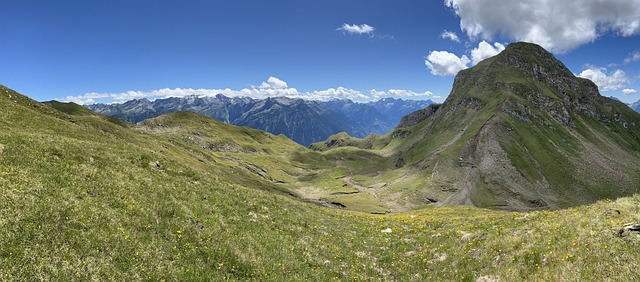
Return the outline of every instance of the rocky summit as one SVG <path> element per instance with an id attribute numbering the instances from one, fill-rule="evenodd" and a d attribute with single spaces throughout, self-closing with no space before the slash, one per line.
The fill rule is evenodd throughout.
<path id="1" fill-rule="evenodd" d="M 420 165 L 435 165 L 441 160 L 454 173 L 450 175 L 440 174 L 444 179 L 448 179 L 458 192 L 446 199 L 446 204 L 466 203 L 482 206 L 492 206 L 513 209 L 542 208 L 559 208 L 591 202 L 598 199 L 634 194 L 640 188 L 640 116 L 618 101 L 601 96 L 596 85 L 591 81 L 576 77 L 555 57 L 539 46 L 526 43 L 510 44 L 505 51 L 471 69 L 463 71 L 456 77 L 450 98 L 429 123 L 447 124 L 446 119 L 457 117 L 451 127 L 425 132 L 427 134 L 439 134 L 455 129 L 460 131 L 439 149 L 453 154 L 443 159 L 432 153 Z M 461 145 L 457 150 L 455 144 Z"/>

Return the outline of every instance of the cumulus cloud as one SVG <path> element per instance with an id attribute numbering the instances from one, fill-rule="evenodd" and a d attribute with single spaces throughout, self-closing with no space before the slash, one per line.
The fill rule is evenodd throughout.
<path id="1" fill-rule="evenodd" d="M 73 102 L 77 104 L 82 105 L 95 104 L 96 102 L 94 99 L 90 98 L 84 98 L 81 96 L 68 96 L 64 98 L 56 98 L 56 100 L 60 100 L 66 102 Z"/>
<path id="2" fill-rule="evenodd" d="M 621 36 L 632 36 L 640 33 L 640 0 L 618 0 L 612 1 L 592 0 L 570 1 L 538 0 L 506 1 L 500 0 L 445 0 L 445 5 L 453 9 L 460 20 L 460 27 L 471 38 L 483 38 L 491 41 L 498 34 L 517 41 L 534 42 L 554 52 L 563 53 L 595 40 L 605 34 L 611 33 Z"/>
<path id="3" fill-rule="evenodd" d="M 262 82 L 262 83 L 259 87 L 259 88 L 264 89 L 272 88 L 275 89 L 279 89 L 288 88 L 288 87 L 287 83 L 275 77 L 272 76 L 268 78 L 267 82 Z"/>
<path id="4" fill-rule="evenodd" d="M 632 95 L 637 93 L 638 92 L 634 89 L 624 89 L 622 90 L 623 94 L 628 95 Z"/>
<path id="5" fill-rule="evenodd" d="M 351 34 L 356 34 L 360 35 L 362 34 L 366 34 L 371 36 L 374 33 L 375 29 L 374 27 L 367 24 L 363 24 L 359 25 L 355 24 L 350 24 L 344 23 L 344 24 L 336 30 Z"/>
<path id="6" fill-rule="evenodd" d="M 465 54 L 460 57 L 452 53 L 445 51 L 431 51 L 425 60 L 425 65 L 430 69 L 432 74 L 437 75 L 455 75 L 461 70 L 468 68 L 470 60 Z"/>
<path id="7" fill-rule="evenodd" d="M 85 93 L 84 95 L 56 98 L 56 100 L 81 104 L 108 103 L 122 103 L 131 100 L 145 98 L 152 99 L 175 97 L 197 96 L 200 97 L 211 97 L 221 94 L 228 97 L 248 97 L 256 99 L 262 99 L 270 97 L 283 97 L 296 98 L 325 101 L 333 99 L 348 99 L 359 102 L 364 102 L 376 100 L 385 97 L 414 98 L 419 98 L 432 95 L 431 92 L 418 93 L 408 90 L 391 89 L 385 92 L 381 91 L 371 90 L 371 95 L 367 95 L 357 90 L 343 87 L 329 88 L 330 89 L 308 92 L 300 92 L 295 88 L 288 87 L 287 82 L 275 77 L 269 77 L 267 81 L 258 86 L 236 90 L 227 88 L 223 89 L 218 89 L 166 88 L 149 91 L 129 91 L 118 93 Z"/>
<path id="8" fill-rule="evenodd" d="M 628 56 L 628 57 L 624 59 L 624 63 L 627 64 L 634 62 L 640 61 L 640 52 L 636 51 Z"/>
<path id="9" fill-rule="evenodd" d="M 149 97 L 160 95 L 163 93 L 171 91 L 170 89 L 161 89 L 148 92 L 136 91 L 130 91 L 119 93 L 97 93 L 93 92 L 89 93 L 79 96 L 68 96 L 61 98 L 57 98 L 55 99 L 67 102 L 74 102 L 81 105 L 86 104 L 91 104 L 96 102 L 96 100 L 107 99 L 113 101 L 124 101 Z M 178 88 L 172 91 L 180 92 L 183 91 L 182 89 Z"/>
<path id="10" fill-rule="evenodd" d="M 492 45 L 484 40 L 479 43 L 477 47 L 471 50 L 471 59 L 466 55 L 458 56 L 447 51 L 431 51 L 425 60 L 425 65 L 430 69 L 432 74 L 437 75 L 456 75 L 461 70 L 468 68 L 470 63 L 474 65 L 485 59 L 496 55 L 506 48 L 502 43 L 495 43 Z"/>
<path id="11" fill-rule="evenodd" d="M 500 43 L 494 43 L 493 46 L 483 40 L 479 43 L 478 47 L 471 51 L 471 60 L 473 65 L 474 65 L 485 59 L 496 55 L 505 49 L 504 45 Z"/>
<path id="12" fill-rule="evenodd" d="M 129 91 L 118 93 L 87 93 L 77 96 L 68 96 L 55 99 L 70 102 L 74 102 L 80 104 L 91 104 L 95 103 L 99 100 L 119 103 L 131 100 L 144 98 L 155 99 L 159 98 L 180 97 L 192 96 L 205 97 L 209 97 L 221 94 L 230 97 L 250 97 L 254 98 L 281 97 L 298 97 L 302 94 L 295 88 L 289 88 L 286 82 L 275 77 L 269 77 L 267 81 L 256 87 L 233 90 L 228 88 L 224 89 L 207 89 L 175 88 L 174 89 L 166 88 L 149 91 Z"/>
<path id="13" fill-rule="evenodd" d="M 576 76 L 589 79 L 593 81 L 598 87 L 602 91 L 612 91 L 620 89 L 624 87 L 630 81 L 625 72 L 619 69 L 607 75 L 607 69 L 593 66 L 589 66 L 588 68 L 584 70 Z"/>
<path id="14" fill-rule="evenodd" d="M 108 100 L 115 103 L 124 102 L 130 100 L 145 98 L 153 98 L 183 97 L 192 95 L 203 96 L 214 96 L 219 93 L 230 92 L 232 91 L 229 89 L 217 89 L 219 90 L 210 89 L 174 88 L 176 89 L 165 88 L 161 89 L 148 91 L 129 91 L 118 93 L 98 93 L 92 92 L 77 96 L 68 96 L 55 99 L 67 102 L 74 102 L 80 104 L 91 104 L 96 102 L 99 100 Z"/>
<path id="15" fill-rule="evenodd" d="M 448 39 L 455 42 L 460 42 L 460 40 L 458 36 L 455 32 L 451 32 L 451 31 L 444 30 L 440 36 L 440 37 L 444 39 Z"/>

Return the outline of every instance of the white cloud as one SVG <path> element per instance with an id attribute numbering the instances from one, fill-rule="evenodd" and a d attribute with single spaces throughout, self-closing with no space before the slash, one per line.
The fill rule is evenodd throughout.
<path id="1" fill-rule="evenodd" d="M 367 24 L 358 25 L 354 24 L 352 25 L 345 23 L 342 26 L 336 30 L 341 31 L 351 34 L 366 34 L 371 36 L 374 33 L 375 29 L 374 27 Z"/>
<path id="2" fill-rule="evenodd" d="M 331 88 L 324 90 L 307 93 L 301 98 L 312 100 L 317 100 L 324 101 L 334 99 L 350 99 L 356 101 L 366 101 L 371 100 L 371 98 L 357 90 L 347 88 L 343 87 L 338 87 L 336 88 Z"/>
<path id="3" fill-rule="evenodd" d="M 430 69 L 432 74 L 437 75 L 455 75 L 461 70 L 468 68 L 467 65 L 470 61 L 466 55 L 463 55 L 460 57 L 452 53 L 445 51 L 432 51 L 427 57 L 425 61 L 425 65 Z"/>
<path id="4" fill-rule="evenodd" d="M 448 39 L 452 41 L 459 42 L 460 42 L 460 40 L 458 36 L 455 32 L 451 32 L 451 31 L 444 30 L 440 36 L 440 37 L 444 39 Z"/>
<path id="5" fill-rule="evenodd" d="M 505 49 L 504 45 L 500 43 L 494 43 L 493 46 L 483 40 L 479 43 L 478 47 L 471 51 L 471 60 L 473 65 L 474 65 L 487 58 L 492 57 L 496 55 Z"/>
<path id="6" fill-rule="evenodd" d="M 628 57 L 624 59 L 624 63 L 627 64 L 634 62 L 640 61 L 640 52 L 638 51 L 636 51 L 628 56 Z"/>
<path id="7" fill-rule="evenodd" d="M 93 104 L 97 103 L 96 102 L 94 99 L 88 98 L 84 98 L 80 96 L 69 96 L 64 99 L 55 99 L 58 100 L 62 100 L 65 102 L 73 102 L 80 105 Z"/>
<path id="8" fill-rule="evenodd" d="M 268 78 L 267 82 L 262 82 L 262 83 L 259 87 L 259 88 L 264 89 L 268 89 L 270 88 L 275 89 L 279 89 L 288 88 L 288 87 L 287 83 L 275 77 L 272 76 Z"/>
<path id="9" fill-rule="evenodd" d="M 235 90 L 227 88 L 223 89 L 218 89 L 166 88 L 149 91 L 129 91 L 118 93 L 87 93 L 77 96 L 69 96 L 61 98 L 56 98 L 56 100 L 81 104 L 108 103 L 122 103 L 131 100 L 145 98 L 152 99 L 175 97 L 197 96 L 200 97 L 212 97 L 219 94 L 229 97 L 248 97 L 256 99 L 262 99 L 270 97 L 280 97 L 299 98 L 309 100 L 316 100 L 325 101 L 333 99 L 348 99 L 359 102 L 364 102 L 376 100 L 385 97 L 410 98 L 419 98 L 433 95 L 429 91 L 422 93 L 418 93 L 408 90 L 391 89 L 387 91 L 382 91 L 370 90 L 371 95 L 367 95 L 357 90 L 343 87 L 329 88 L 330 89 L 308 92 L 300 92 L 295 88 L 290 88 L 286 82 L 275 77 L 270 77 L 267 81 L 262 83 L 260 86 Z"/>
<path id="10" fill-rule="evenodd" d="M 477 47 L 471 50 L 471 59 L 466 55 L 458 56 L 447 51 L 431 51 L 425 60 L 425 65 L 430 69 L 432 74 L 437 75 L 456 75 L 461 70 L 468 68 L 470 63 L 474 65 L 485 59 L 496 55 L 506 48 L 502 43 L 495 43 L 492 45 L 484 40 L 479 43 Z"/>
<path id="11" fill-rule="evenodd" d="M 409 90 L 391 89 L 387 91 L 378 91 L 374 89 L 373 88 L 370 92 L 370 93 L 375 99 L 379 99 L 387 97 L 411 98 L 422 97 L 428 97 L 433 96 L 433 92 L 427 91 L 422 93 L 418 93 Z"/>
<path id="12" fill-rule="evenodd" d="M 637 93 L 638 92 L 634 89 L 623 89 L 622 91 L 624 95 L 632 95 Z"/>
<path id="13" fill-rule="evenodd" d="M 211 97 L 220 94 L 230 97 L 248 97 L 260 99 L 270 97 L 290 97 L 295 98 L 301 95 L 296 88 L 247 88 L 239 90 L 233 90 L 228 88 L 224 89 L 207 89 L 175 88 L 173 89 L 167 88 L 149 91 L 130 91 L 119 93 L 88 93 L 78 96 L 68 96 L 61 98 L 56 98 L 56 100 L 60 100 L 68 102 L 74 102 L 80 104 L 89 104 L 97 102 L 99 100 L 109 100 L 113 102 L 124 102 L 129 100 L 145 98 L 156 99 L 161 98 L 195 96 L 202 97 Z"/>
<path id="14" fill-rule="evenodd" d="M 563 53 L 595 40 L 604 34 L 611 33 L 621 36 L 632 36 L 640 33 L 640 0 L 616 0 L 612 1 L 592 0 L 571 1 L 537 0 L 506 1 L 501 0 L 445 0 L 445 5 L 453 9 L 460 18 L 460 27 L 471 38 L 480 37 L 491 41 L 497 34 L 513 40 L 537 43 L 554 52 Z"/>
<path id="15" fill-rule="evenodd" d="M 622 88 L 629 82 L 629 78 L 626 76 L 625 72 L 619 69 L 607 75 L 607 69 L 593 66 L 589 66 L 588 68 L 584 70 L 579 74 L 577 76 L 584 78 L 590 79 L 598 86 L 601 91 L 612 91 L 617 90 Z"/>
<path id="16" fill-rule="evenodd" d="M 129 100 L 136 99 L 158 95 L 158 94 L 166 91 L 169 89 L 163 89 L 150 92 L 133 91 L 129 91 L 120 93 L 97 93 L 93 92 L 89 93 L 79 96 L 67 96 L 63 98 L 56 98 L 56 100 L 61 100 L 67 102 L 74 102 L 80 104 L 88 104 L 95 103 L 99 99 L 107 99 L 115 101 L 125 101 Z M 178 88 L 175 90 L 183 90 Z"/>

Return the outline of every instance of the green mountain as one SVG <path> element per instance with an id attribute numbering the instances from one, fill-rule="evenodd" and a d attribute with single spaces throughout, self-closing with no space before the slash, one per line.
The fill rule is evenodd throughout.
<path id="1" fill-rule="evenodd" d="M 371 148 L 337 147 L 323 152 L 311 151 L 282 136 L 227 124 L 186 111 L 157 117 L 136 125 L 117 122 L 64 103 L 39 103 L 0 85 L 0 281 L 224 281 L 327 281 L 331 280 L 438 281 L 607 280 L 613 277 L 626 281 L 637 280 L 640 258 L 632 251 L 640 246 L 634 222 L 638 222 L 640 195 L 558 211 L 508 212 L 459 206 L 425 208 L 406 213 L 375 215 L 334 208 L 338 206 L 372 212 L 399 210 L 405 206 L 391 204 L 410 200 L 422 180 L 414 179 L 415 186 L 400 186 L 392 179 L 407 181 L 402 174 L 415 167 L 408 158 L 403 164 L 393 152 L 425 122 L 387 135 L 352 141 L 351 145 Z M 334 140 L 353 139 L 340 134 Z"/>
<path id="2" fill-rule="evenodd" d="M 456 77 L 451 93 L 443 105 L 432 107 L 405 117 L 397 129 L 368 146 L 387 156 L 395 169 L 383 172 L 363 182 L 365 186 L 373 184 L 372 180 L 386 182 L 386 189 L 406 196 L 409 207 L 432 202 L 446 205 L 461 204 L 515 210 L 564 208 L 592 202 L 599 199 L 614 198 L 637 193 L 640 189 L 640 115 L 621 102 L 600 95 L 595 84 L 588 80 L 576 77 L 555 57 L 537 45 L 525 43 L 513 43 L 501 53 L 459 73 Z M 331 142 L 336 143 L 330 140 L 312 147 L 323 150 Z M 414 196 L 407 196 L 409 190 Z"/>

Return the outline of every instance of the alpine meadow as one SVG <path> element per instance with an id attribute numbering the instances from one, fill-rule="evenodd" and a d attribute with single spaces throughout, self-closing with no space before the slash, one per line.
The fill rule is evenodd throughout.
<path id="1" fill-rule="evenodd" d="M 632 251 L 640 247 L 640 197 L 637 193 L 640 180 L 640 115 L 622 103 L 600 96 L 593 82 L 575 77 L 560 62 L 538 45 L 514 42 L 498 55 L 460 72 L 446 101 L 404 117 L 398 127 L 387 134 L 359 139 L 341 133 L 306 148 L 281 135 L 228 124 L 191 112 L 169 113 L 133 124 L 97 114 L 77 104 L 55 102 L 39 103 L 6 87 L 0 88 L 0 234 L 0 273 L 6 281 L 115 280 L 219 281 L 224 280 L 288 281 L 381 281 L 513 281 L 638 280 L 639 255 Z"/>
<path id="2" fill-rule="evenodd" d="M 640 0 L 438 0 L 180 1 L 26 0 L 0 2 L 0 281 L 440 281 L 487 282 L 556 281 L 640 281 L 640 59 Z"/>

